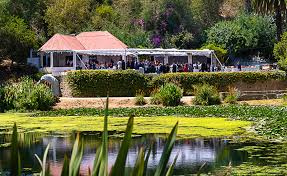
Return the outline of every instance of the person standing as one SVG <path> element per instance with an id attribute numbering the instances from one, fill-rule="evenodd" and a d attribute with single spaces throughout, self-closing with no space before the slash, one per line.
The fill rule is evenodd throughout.
<path id="1" fill-rule="evenodd" d="M 126 70 L 126 64 L 124 60 L 122 60 L 122 70 Z"/>
<path id="2" fill-rule="evenodd" d="M 122 59 L 118 61 L 117 64 L 117 68 L 118 70 L 122 70 Z"/>

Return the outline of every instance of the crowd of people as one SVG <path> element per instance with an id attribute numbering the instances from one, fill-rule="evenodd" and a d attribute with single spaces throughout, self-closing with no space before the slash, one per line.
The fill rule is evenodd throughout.
<path id="1" fill-rule="evenodd" d="M 129 60 L 126 62 L 122 59 L 116 62 L 112 60 L 109 61 L 111 62 L 107 62 L 100 64 L 97 60 L 93 60 L 88 63 L 85 63 L 86 67 L 86 68 L 95 70 L 97 69 L 101 69 L 122 70 L 131 69 L 138 70 L 144 73 L 155 73 L 159 74 L 164 73 L 187 72 L 211 72 L 220 71 L 220 68 L 216 67 L 217 66 L 212 66 L 209 64 L 197 62 L 198 63 L 188 64 L 189 63 L 181 64 L 175 64 L 177 63 L 169 64 L 164 64 L 157 60 L 155 61 L 143 60 L 145 61 Z"/>

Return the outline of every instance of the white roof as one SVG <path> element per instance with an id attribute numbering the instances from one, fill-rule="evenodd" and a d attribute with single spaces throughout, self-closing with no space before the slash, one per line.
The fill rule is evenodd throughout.
<path id="1" fill-rule="evenodd" d="M 165 56 L 163 55 L 176 56 L 187 56 L 190 54 L 194 56 L 203 56 L 210 57 L 210 55 L 215 51 L 206 49 L 204 50 L 190 50 L 170 49 L 160 49 L 162 48 L 154 49 L 146 49 L 130 48 L 132 49 L 117 50 L 119 49 L 99 50 L 77 50 L 73 51 L 76 52 L 80 54 L 95 55 L 110 55 L 114 56 L 125 55 L 152 55 L 157 56 L 155 55 L 160 55 Z"/>

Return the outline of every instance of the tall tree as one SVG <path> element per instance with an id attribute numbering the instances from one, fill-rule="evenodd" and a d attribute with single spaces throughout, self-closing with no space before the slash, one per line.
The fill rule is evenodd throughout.
<path id="1" fill-rule="evenodd" d="M 275 15 L 275 21 L 277 29 L 277 40 L 280 40 L 280 38 L 283 32 L 283 25 L 284 21 L 286 18 L 286 11 L 287 13 L 286 4 L 286 0 L 254 0 L 254 6 L 256 11 L 260 13 L 267 14 Z"/>
<path id="2" fill-rule="evenodd" d="M 48 8 L 45 15 L 45 20 L 48 24 L 49 32 L 49 34 L 60 33 L 67 33 L 65 34 L 73 33 L 77 33 L 82 31 L 86 26 L 90 18 L 90 10 L 91 0 L 54 0 Z"/>

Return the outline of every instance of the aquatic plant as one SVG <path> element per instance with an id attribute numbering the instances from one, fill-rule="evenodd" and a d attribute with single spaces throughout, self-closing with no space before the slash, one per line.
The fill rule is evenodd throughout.
<path id="1" fill-rule="evenodd" d="M 97 150 L 92 170 L 89 169 L 89 176 L 108 176 L 108 129 L 108 98 L 107 98 L 105 111 L 104 124 L 104 128 L 102 136 L 102 142 L 101 147 Z M 111 170 L 110 175 L 113 176 L 122 176 L 126 174 L 125 165 L 130 144 L 131 143 L 134 118 L 133 116 L 130 116 L 125 133 L 125 135 L 116 160 L 114 165 Z M 83 155 L 83 142 L 81 142 L 78 133 L 73 149 L 71 158 L 70 163 L 65 155 L 64 165 L 62 169 L 61 176 L 78 176 Z M 176 163 L 177 157 L 174 160 L 173 164 L 169 167 L 167 173 L 166 170 L 167 165 L 172 150 L 175 143 L 178 127 L 178 122 L 172 130 L 169 136 L 159 163 L 154 176 L 160 176 L 165 175 L 169 176 L 172 174 L 175 163 Z M 139 153 L 134 167 L 130 175 L 140 176 L 144 176 L 146 172 L 147 168 L 147 164 L 150 153 L 150 151 L 146 154 L 143 148 L 141 148 Z M 44 154 L 43 160 L 42 162 L 36 154 L 36 156 L 40 163 L 42 168 L 41 176 L 45 176 L 46 171 L 44 165 L 47 156 L 48 146 Z"/>
<path id="2" fill-rule="evenodd" d="M 229 118 L 239 120 L 245 120 L 254 122 L 255 129 L 258 133 L 262 135 L 266 135 L 270 137 L 280 137 L 287 138 L 287 122 L 286 118 L 287 114 L 287 107 L 283 106 L 258 106 L 236 105 L 221 105 L 219 106 L 189 106 L 167 107 L 154 107 L 132 108 L 119 108 L 111 109 L 109 112 L 110 115 L 116 117 L 126 117 L 130 114 L 140 117 L 162 116 L 166 116 L 199 117 L 218 117 Z M 85 108 L 81 108 L 77 109 L 63 109 L 45 112 L 36 113 L 31 116 L 38 117 L 44 117 L 51 116 L 49 117 L 64 116 L 103 116 L 103 110 L 99 109 Z"/>

